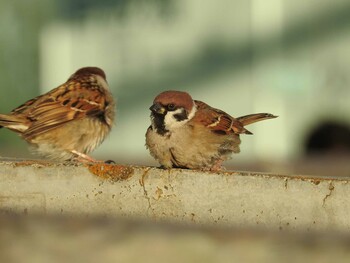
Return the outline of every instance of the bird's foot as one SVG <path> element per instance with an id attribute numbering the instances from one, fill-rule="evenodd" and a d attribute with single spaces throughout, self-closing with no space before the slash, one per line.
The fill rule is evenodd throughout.
<path id="1" fill-rule="evenodd" d="M 83 153 L 74 150 L 70 151 L 75 155 L 72 160 L 73 161 L 79 162 L 82 163 L 98 163 L 111 164 L 115 164 L 116 162 L 112 160 L 108 160 L 104 161 L 97 160 Z"/>
<path id="2" fill-rule="evenodd" d="M 75 155 L 72 160 L 75 161 L 84 163 L 91 162 L 95 163 L 100 162 L 102 161 L 99 161 L 83 153 L 73 150 L 71 152 Z"/>
<path id="3" fill-rule="evenodd" d="M 222 164 L 224 160 L 220 160 L 222 159 L 218 160 L 217 160 L 212 167 L 211 166 L 209 170 L 213 172 L 217 172 L 226 170 L 226 168 L 222 166 Z"/>

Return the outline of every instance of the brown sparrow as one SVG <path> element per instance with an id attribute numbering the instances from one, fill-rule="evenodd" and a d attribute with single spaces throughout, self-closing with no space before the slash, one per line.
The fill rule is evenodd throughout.
<path id="1" fill-rule="evenodd" d="M 199 169 L 216 171 L 221 169 L 222 162 L 228 159 L 232 153 L 240 153 L 240 134 L 253 134 L 244 127 L 245 126 L 260 121 L 278 117 L 271 114 L 265 113 L 253 114 L 235 118 L 220 110 L 211 107 L 203 102 L 194 100 L 191 97 L 188 93 L 179 91 L 165 91 L 156 97 L 153 104 L 150 108 L 151 112 L 151 125 L 148 129 L 146 135 L 146 146 L 149 150 L 152 156 L 165 168 L 180 168 Z"/>
<path id="2" fill-rule="evenodd" d="M 92 152 L 106 138 L 112 127 L 115 115 L 115 105 L 114 100 L 108 86 L 105 73 L 102 69 L 95 67 L 85 67 L 78 70 L 63 84 L 47 93 L 30 100 L 15 109 L 8 115 L 0 114 L 0 128 L 5 127 L 17 133 L 32 146 L 38 153 L 55 160 L 64 160 L 75 159 L 83 161 L 96 161 L 86 154 Z"/>

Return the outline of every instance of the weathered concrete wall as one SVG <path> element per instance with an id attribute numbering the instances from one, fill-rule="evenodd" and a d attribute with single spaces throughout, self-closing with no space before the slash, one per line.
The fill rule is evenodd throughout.
<path id="1" fill-rule="evenodd" d="M 26 262 L 59 263 L 82 262 L 87 263 L 106 262 L 155 263 L 159 262 L 176 263 L 180 262 L 223 263 L 231 262 L 288 263 L 302 262 L 315 263 L 324 263 L 328 262 L 345 263 L 350 262 L 350 237 L 336 233 L 309 232 L 305 233 L 277 231 L 259 231 L 255 229 L 219 228 L 197 227 L 151 222 L 126 220 L 119 218 L 94 218 L 43 216 L 22 216 L 4 215 L 0 214 L 0 262 Z"/>
<path id="2" fill-rule="evenodd" d="M 122 216 L 130 218 L 150 218 L 156 220 L 166 220 L 194 224 L 246 227 L 256 226 L 270 229 L 283 230 L 287 229 L 304 230 L 336 229 L 350 231 L 350 186 L 348 179 L 295 176 L 288 176 L 242 172 L 229 172 L 215 173 L 176 169 L 170 170 L 163 170 L 155 168 L 99 164 L 74 165 L 39 162 L 19 162 L 1 161 L 0 166 L 0 209 L 24 214 L 41 213 L 50 213 L 88 215 Z"/>

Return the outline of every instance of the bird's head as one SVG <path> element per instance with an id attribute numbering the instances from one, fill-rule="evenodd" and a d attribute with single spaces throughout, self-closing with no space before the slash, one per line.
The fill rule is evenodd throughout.
<path id="1" fill-rule="evenodd" d="M 178 128 L 182 126 L 192 118 L 194 117 L 196 111 L 196 107 L 194 101 L 188 93 L 179 91 L 166 91 L 159 94 L 154 100 L 153 104 L 150 108 L 151 112 L 152 127 L 160 133 L 165 133 L 174 129 Z"/>

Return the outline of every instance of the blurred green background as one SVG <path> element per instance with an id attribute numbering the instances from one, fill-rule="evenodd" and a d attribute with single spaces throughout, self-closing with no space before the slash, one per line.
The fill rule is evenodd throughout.
<path id="1" fill-rule="evenodd" d="M 63 83 L 77 69 L 84 66 L 98 66 L 104 69 L 113 93 L 117 100 L 118 111 L 116 125 L 110 136 L 93 154 L 96 158 L 114 159 L 117 163 L 157 165 L 144 146 L 144 134 L 150 123 L 148 109 L 158 92 L 171 89 L 187 91 L 196 99 L 202 100 L 235 116 L 259 112 L 268 112 L 279 115 L 278 119 L 262 122 L 250 127 L 253 136 L 242 136 L 241 154 L 235 156 L 226 164 L 229 169 L 247 169 L 286 173 L 312 173 L 340 175 L 350 175 L 348 160 L 349 147 L 350 79 L 350 2 L 346 0 L 267 0 L 219 0 L 215 1 L 195 0 L 59 0 L 1 0 L 0 5 L 0 70 L 1 74 L 0 113 L 7 113 L 25 101 Z M 8 157 L 34 158 L 28 151 L 25 143 L 15 134 L 2 128 L 0 132 L 0 155 Z M 322 132 L 318 137 L 311 136 L 320 125 Z"/>

